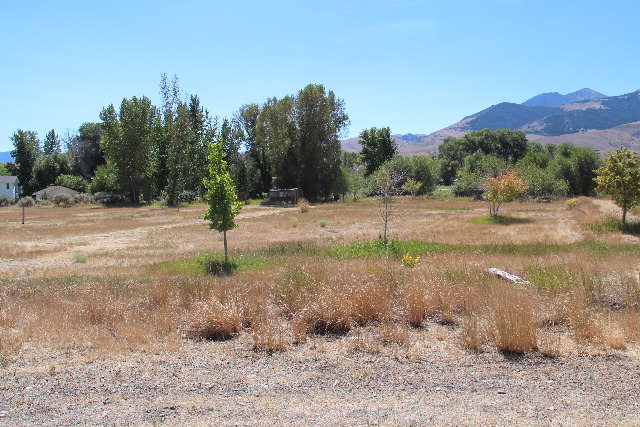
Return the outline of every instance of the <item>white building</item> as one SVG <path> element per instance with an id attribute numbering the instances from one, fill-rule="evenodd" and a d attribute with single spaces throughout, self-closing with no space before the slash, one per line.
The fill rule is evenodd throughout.
<path id="1" fill-rule="evenodd" d="M 16 176 L 0 176 L 0 197 L 4 195 L 8 197 L 9 199 L 14 200 L 18 199 L 20 194 L 20 189 L 18 179 Z"/>

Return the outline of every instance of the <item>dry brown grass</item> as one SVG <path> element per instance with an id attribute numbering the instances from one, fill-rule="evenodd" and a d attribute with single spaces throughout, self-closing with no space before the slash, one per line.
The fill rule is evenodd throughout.
<path id="1" fill-rule="evenodd" d="M 529 301 L 524 297 L 511 289 L 497 291 L 493 303 L 493 318 L 491 334 L 494 345 L 500 350 L 509 353 L 525 353 L 537 349 L 536 334 L 536 324 Z"/>
<path id="2" fill-rule="evenodd" d="M 9 361 L 24 343 L 57 348 L 87 348 L 103 351 L 179 346 L 183 338 L 223 340 L 248 333 L 253 350 L 273 352 L 304 342 L 310 335 L 341 335 L 336 340 L 347 339 L 351 349 L 376 352 L 386 345 L 408 345 L 414 333 L 446 340 L 451 336 L 461 337 L 457 345 L 474 351 L 497 349 L 507 352 L 538 352 L 551 358 L 563 354 L 562 336 L 584 346 L 599 346 L 622 351 L 631 343 L 640 341 L 640 298 L 637 255 L 623 253 L 592 258 L 579 249 L 547 254 L 492 254 L 458 253 L 426 254 L 418 266 L 409 270 L 394 258 L 340 260 L 292 251 L 296 242 L 322 247 L 378 236 L 379 211 L 374 201 L 313 206 L 294 231 L 288 224 L 292 209 L 249 207 L 240 219 L 240 228 L 231 234 L 232 251 L 284 245 L 285 256 L 264 269 L 241 271 L 230 277 L 192 276 L 155 269 L 156 262 L 185 258 L 203 250 L 217 250 L 221 244 L 199 218 L 204 208 L 197 206 L 178 210 L 163 208 L 67 209 L 33 208 L 27 227 L 18 234 L 6 211 L 0 211 L 0 231 L 11 237 L 2 244 L 16 249 L 0 259 L 0 359 Z M 529 223 L 501 226 L 473 223 L 471 219 L 484 213 L 484 207 L 474 202 L 457 200 L 403 199 L 396 207 L 403 215 L 392 225 L 393 238 L 472 244 L 507 243 L 568 243 L 587 234 L 579 224 L 601 214 L 595 204 L 585 199 L 569 213 L 561 202 L 549 204 L 518 203 L 508 207 L 515 214 L 533 219 Z M 536 280 L 531 286 L 515 286 L 484 274 L 488 267 L 499 267 L 523 276 L 537 272 Z M 80 247 L 89 255 L 86 264 L 75 264 L 70 255 Z M 332 233 L 316 226 L 321 218 L 331 218 Z M 440 334 L 424 333 L 433 324 L 447 325 Z M 609 244 L 619 242 L 613 234 L 593 237 Z M 25 258 L 24 262 L 11 259 L 15 254 Z"/>

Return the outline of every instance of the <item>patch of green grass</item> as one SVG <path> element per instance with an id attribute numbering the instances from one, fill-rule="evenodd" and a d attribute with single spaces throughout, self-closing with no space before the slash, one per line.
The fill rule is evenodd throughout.
<path id="1" fill-rule="evenodd" d="M 600 242 L 588 241 L 566 244 L 533 243 L 527 244 L 494 244 L 476 245 L 454 244 L 420 241 L 415 240 L 409 241 L 390 241 L 386 249 L 380 240 L 374 240 L 354 243 L 342 246 L 333 247 L 326 250 L 327 256 L 343 259 L 368 258 L 372 257 L 391 256 L 399 259 L 406 253 L 425 256 L 438 254 L 455 253 L 477 255 L 520 255 L 533 256 L 574 251 L 582 251 L 594 255 L 606 256 L 617 253 L 632 254 L 640 254 L 640 246 L 632 244 L 618 245 L 610 245 Z"/>
<path id="2" fill-rule="evenodd" d="M 321 228 L 325 228 L 327 226 L 328 222 L 327 220 L 321 220 L 320 222 L 319 220 L 319 225 Z"/>
<path id="3" fill-rule="evenodd" d="M 524 218 L 513 217 L 509 216 L 497 215 L 499 216 L 486 216 L 475 218 L 471 221 L 479 224 L 498 224 L 503 225 L 520 224 L 529 223 L 532 221 Z"/>
<path id="4" fill-rule="evenodd" d="M 158 265 L 159 268 L 173 273 L 189 275 L 210 274 L 218 274 L 229 273 L 238 270 L 242 271 L 259 269 L 268 267 L 272 265 L 272 261 L 267 257 L 261 257 L 248 254 L 234 254 L 227 267 L 224 266 L 224 259 L 222 254 L 205 252 L 197 255 L 193 258 L 164 262 Z"/>
<path id="5" fill-rule="evenodd" d="M 530 266 L 524 268 L 525 275 L 529 281 L 539 289 L 550 291 L 563 291 L 573 286 L 577 282 L 578 278 L 573 274 L 564 268 L 552 267 Z"/>
<path id="6" fill-rule="evenodd" d="M 79 251 L 74 254 L 73 258 L 76 263 L 85 263 L 87 260 L 87 255 L 84 253 Z"/>
<path id="7" fill-rule="evenodd" d="M 640 235 L 640 222 L 635 222 L 627 221 L 626 227 L 623 227 L 621 219 L 610 218 L 608 220 L 596 223 L 588 224 L 585 227 L 589 230 L 598 233 L 604 233 L 621 232 L 627 234 Z"/>

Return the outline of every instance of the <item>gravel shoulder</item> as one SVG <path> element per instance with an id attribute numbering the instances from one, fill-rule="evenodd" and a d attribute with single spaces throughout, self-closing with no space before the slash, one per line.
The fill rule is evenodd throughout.
<path id="1" fill-rule="evenodd" d="M 24 349 L 24 356 L 0 372 L 0 424 L 9 425 L 147 425 L 162 423 L 173 425 L 359 425 L 523 424 L 638 425 L 640 421 L 640 368 L 637 358 L 615 353 L 595 355 L 576 354 L 554 359 L 535 356 L 517 358 L 494 352 L 472 354 L 462 350 L 454 351 L 443 342 L 417 353 L 391 346 L 376 354 L 347 351 L 342 340 L 319 338 L 281 353 L 267 354 L 247 350 L 248 341 L 241 338 L 228 342 L 187 342 L 178 349 L 148 353 L 129 353 L 99 357 L 84 353 L 67 352 L 64 357 L 58 352 Z"/>

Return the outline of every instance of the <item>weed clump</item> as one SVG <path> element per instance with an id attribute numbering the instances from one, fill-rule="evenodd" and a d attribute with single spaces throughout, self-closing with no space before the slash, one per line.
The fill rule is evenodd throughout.
<path id="1" fill-rule="evenodd" d="M 211 340 L 216 341 L 227 340 L 233 337 L 241 330 L 242 320 L 240 315 L 236 307 L 232 305 L 224 305 L 215 299 L 209 302 L 196 303 L 188 315 L 183 332 L 185 337 L 198 340 Z"/>

